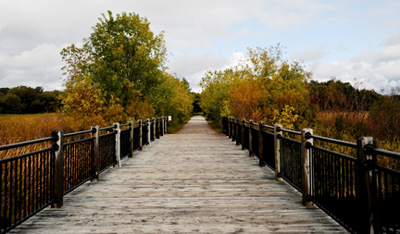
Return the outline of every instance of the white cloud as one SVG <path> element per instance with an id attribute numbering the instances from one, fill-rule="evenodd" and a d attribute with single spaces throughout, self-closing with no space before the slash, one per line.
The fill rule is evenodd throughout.
<path id="1" fill-rule="evenodd" d="M 59 87 L 60 69 L 61 65 L 59 52 L 64 45 L 81 42 L 83 38 L 88 37 L 101 14 L 111 10 L 114 14 L 124 12 L 135 12 L 151 21 L 151 28 L 156 34 L 164 30 L 167 49 L 172 55 L 169 62 L 170 72 L 188 79 L 193 89 L 198 91 L 198 84 L 205 71 L 221 69 L 236 63 L 234 58 L 244 55 L 240 52 L 234 52 L 249 46 L 267 47 L 286 40 L 286 44 L 281 43 L 293 52 L 291 58 L 304 60 L 307 66 L 314 74 L 315 78 L 327 80 L 333 76 L 348 80 L 358 77 L 371 87 L 394 85 L 399 79 L 400 32 L 384 39 L 385 34 L 375 33 L 377 24 L 390 32 L 392 27 L 398 30 L 399 14 L 394 2 L 384 1 L 378 3 L 358 1 L 355 3 L 346 1 L 288 0 L 277 1 L 273 0 L 222 0 L 216 1 L 150 0 L 146 1 L 132 0 L 88 0 L 84 1 L 72 0 L 1 0 L 0 8 L 0 87 L 23 84 L 42 85 L 46 87 Z M 380 47 L 372 46 L 367 50 L 366 44 L 360 43 L 360 48 L 351 49 L 356 47 L 348 42 L 355 38 L 364 38 L 365 35 L 374 37 L 381 42 Z M 338 52 L 332 43 L 341 44 L 352 52 L 345 57 L 335 56 Z M 343 30 L 346 25 L 354 26 Z M 375 10 L 380 12 L 374 15 Z"/>
<path id="2" fill-rule="evenodd" d="M 200 88 L 198 85 L 205 72 L 209 71 L 218 70 L 230 63 L 230 60 L 223 57 L 220 57 L 214 54 L 209 51 L 195 56 L 192 56 L 187 53 L 182 53 L 175 57 L 168 65 L 171 73 L 176 73 L 177 76 L 181 78 L 185 78 L 189 81 L 190 85 L 195 92 L 199 92 Z"/>
<path id="3" fill-rule="evenodd" d="M 307 67 L 313 74 L 313 78 L 317 80 L 324 81 L 329 80 L 332 76 L 347 82 L 351 82 L 355 79 L 362 82 L 363 88 L 372 89 L 379 91 L 383 89 L 387 90 L 400 85 L 400 39 L 393 40 L 397 34 L 393 34 L 383 43 L 381 43 L 382 47 L 380 50 L 376 51 L 368 49 L 364 50 L 358 55 L 352 58 L 334 62 L 307 62 Z"/>
<path id="4" fill-rule="evenodd" d="M 41 86 L 48 90 L 57 89 L 61 89 L 61 70 L 62 64 L 59 52 L 62 48 L 51 44 L 42 44 L 28 51 L 24 51 L 19 54 L 9 56 L 4 54 L 0 54 L 0 87 L 13 87 L 21 85 L 25 85 L 34 87 Z"/>
<path id="5" fill-rule="evenodd" d="M 306 61 L 317 61 L 323 58 L 328 55 L 328 52 L 326 52 L 324 46 L 318 46 L 320 47 L 315 49 L 313 48 L 307 48 L 300 51 L 295 52 L 291 55 L 291 59 Z"/>

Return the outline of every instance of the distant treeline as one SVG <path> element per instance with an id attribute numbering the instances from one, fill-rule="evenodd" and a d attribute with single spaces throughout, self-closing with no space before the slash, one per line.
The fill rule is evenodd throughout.
<path id="1" fill-rule="evenodd" d="M 36 113 L 52 112 L 56 112 L 60 108 L 61 104 L 61 99 L 60 97 L 61 91 L 44 91 L 42 87 L 33 88 L 25 86 L 20 86 L 12 88 L 0 88 L 0 114 L 23 114 L 27 113 L 31 114 Z"/>
<path id="2" fill-rule="evenodd" d="M 336 79 L 332 79 L 326 82 L 320 82 L 312 80 L 309 83 L 310 94 L 310 99 L 311 103 L 318 106 L 320 110 L 324 111 L 328 110 L 339 111 L 369 111 L 372 105 L 382 98 L 382 95 L 374 91 L 375 90 L 358 89 L 353 86 L 347 82 L 342 82 Z"/>

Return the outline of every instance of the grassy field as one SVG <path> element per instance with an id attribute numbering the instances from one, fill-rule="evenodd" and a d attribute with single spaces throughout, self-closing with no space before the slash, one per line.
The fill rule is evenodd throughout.
<path id="1" fill-rule="evenodd" d="M 60 113 L 46 113 L 42 114 L 35 114 L 13 115 L 0 115 L 0 145 L 5 145 L 23 141 L 27 141 L 51 136 L 51 131 L 60 129 L 66 132 L 70 132 L 75 131 L 79 128 L 74 122 L 72 118 L 64 114 Z"/>

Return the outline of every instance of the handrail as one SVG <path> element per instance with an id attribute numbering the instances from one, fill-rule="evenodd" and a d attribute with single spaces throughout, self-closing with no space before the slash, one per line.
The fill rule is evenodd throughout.
<path id="1" fill-rule="evenodd" d="M 260 166 L 267 166 L 275 171 L 276 181 L 286 181 L 302 193 L 304 205 L 308 206 L 314 203 L 349 231 L 364 233 L 375 232 L 380 233 L 391 232 L 396 233 L 400 231 L 400 221 L 399 216 L 393 218 L 391 214 L 397 212 L 400 208 L 395 201 L 400 199 L 400 153 L 381 149 L 376 147 L 376 140 L 371 137 L 361 137 L 355 143 L 311 134 L 313 129 L 305 128 L 301 132 L 282 128 L 278 124 L 274 126 L 266 126 L 261 121 L 258 128 L 252 127 L 252 132 L 247 128 L 242 127 L 245 122 L 234 118 L 223 118 L 223 132 L 244 149 L 249 150 L 249 156 L 257 156 Z M 327 149 L 331 147 L 315 146 L 314 141 L 331 143 L 335 145 L 336 150 Z M 288 133 L 302 136 L 301 141 L 293 139 L 293 135 L 285 136 L 281 133 Z M 385 204 L 378 209 L 373 208 L 378 204 Z M 360 211 L 369 215 L 359 216 Z M 275 130 L 267 133 L 266 129 Z"/>
<path id="2" fill-rule="evenodd" d="M 357 148 L 357 144 L 355 143 L 339 140 L 325 137 L 314 135 L 310 135 L 310 137 L 314 139 L 323 141 L 337 144 L 353 148 Z"/>
<path id="3" fill-rule="evenodd" d="M 45 142 L 50 141 L 52 141 L 56 139 L 55 137 L 46 137 L 48 138 L 43 138 L 35 140 L 28 141 L 16 143 L 11 144 L 7 145 L 0 146 L 0 151 L 24 146 L 33 144 Z"/>
<path id="4" fill-rule="evenodd" d="M 64 134 L 64 137 L 69 137 L 78 135 L 90 133 L 94 133 L 96 131 L 94 130 L 85 130 L 87 131 L 82 131 L 70 133 Z"/>
<path id="5" fill-rule="evenodd" d="M 377 154 L 379 154 L 390 157 L 397 159 L 399 159 L 400 161 L 400 153 L 395 152 L 382 149 L 377 148 L 373 148 L 374 152 Z"/>
<path id="6" fill-rule="evenodd" d="M 101 173 L 106 169 L 112 166 L 121 166 L 121 159 L 132 156 L 136 150 L 142 150 L 144 145 L 151 145 L 151 141 L 155 141 L 165 134 L 168 120 L 154 119 L 153 123 L 148 121 L 122 124 L 116 123 L 111 126 L 103 127 L 94 126 L 89 130 L 74 132 L 64 134 L 61 130 L 53 131 L 50 137 L 0 146 L 0 151 L 11 152 L 6 150 L 15 149 L 11 153 L 16 155 L 0 160 L 0 184 L 0 208 L 0 214 L 2 221 L 0 228 L 0 233 L 6 233 L 28 219 L 41 210 L 48 206 L 57 207 L 63 206 L 63 196 L 91 179 L 94 182 L 98 180 Z M 23 199 L 31 199 L 35 205 L 27 213 L 21 205 L 21 193 L 25 193 Z M 20 186 L 28 181 L 33 184 L 46 183 L 34 190 L 26 190 L 26 186 Z M 44 142 L 49 142 L 44 145 L 20 150 L 19 147 L 28 146 Z M 66 142 L 65 138 L 82 135 L 81 139 L 72 138 Z M 156 134 L 157 138 L 148 138 L 152 134 Z M 36 196 L 37 193 L 45 194 L 47 196 Z M 99 131 L 110 131 L 103 134 Z M 158 128 L 154 128 L 156 120 Z M 18 187 L 26 191 L 14 189 Z"/>
<path id="7" fill-rule="evenodd" d="M 285 129 L 281 128 L 277 128 L 277 131 L 280 131 L 293 134 L 297 135 L 301 135 L 301 132 L 293 130 Z"/>

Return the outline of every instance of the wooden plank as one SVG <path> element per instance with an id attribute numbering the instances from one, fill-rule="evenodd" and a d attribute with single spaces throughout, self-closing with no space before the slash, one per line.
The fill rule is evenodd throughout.
<path id="1" fill-rule="evenodd" d="M 307 208 L 301 204 L 302 200 L 301 194 L 285 183 L 275 181 L 275 173 L 267 168 L 259 168 L 257 160 L 248 157 L 248 153 L 227 138 L 214 132 L 202 117 L 195 117 L 177 134 L 169 134 L 154 142 L 151 147 L 145 147 L 142 152 L 136 153 L 130 158 L 123 160 L 121 168 L 111 168 L 101 174 L 98 183 L 87 183 L 64 197 L 64 207 L 57 209 L 47 208 L 9 233 L 145 233 L 196 232 L 219 233 L 252 232 L 257 233 L 283 232 L 346 233 L 344 229 L 319 209 L 315 207 Z"/>

